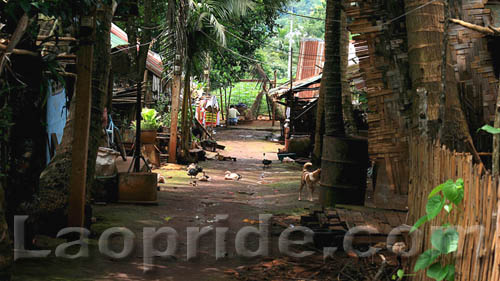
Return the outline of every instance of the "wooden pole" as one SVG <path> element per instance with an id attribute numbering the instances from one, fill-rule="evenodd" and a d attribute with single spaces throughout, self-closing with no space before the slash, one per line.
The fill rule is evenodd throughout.
<path id="1" fill-rule="evenodd" d="M 80 47 L 77 53 L 77 63 L 76 67 L 78 76 L 76 84 L 76 103 L 74 125 L 74 131 L 72 147 L 72 163 L 70 179 L 70 190 L 68 206 L 68 226 L 73 227 L 82 227 L 84 224 L 84 213 L 86 197 L 86 182 L 87 170 L 88 148 L 90 124 L 91 106 L 92 84 L 93 48 L 92 38 L 94 34 L 95 24 L 95 16 L 87 16 L 82 18 L 82 30 L 90 28 L 91 32 L 80 41 Z"/>
<path id="2" fill-rule="evenodd" d="M 170 137 L 168 150 L 169 154 L 168 161 L 170 163 L 177 163 L 177 141 L 178 133 L 177 135 L 178 127 L 178 123 L 179 103 L 181 87 L 181 79 L 182 81 L 180 66 L 180 56 L 177 56 L 176 61 L 176 66 L 174 66 L 176 72 L 174 76 L 172 90 L 172 99 L 171 120 Z"/>
<path id="3" fill-rule="evenodd" d="M 142 83 L 138 81 L 137 83 L 136 104 L 136 138 L 135 142 L 134 159 L 134 169 L 133 169 L 136 173 L 140 172 L 141 147 L 141 125 L 142 97 Z"/>
<path id="4" fill-rule="evenodd" d="M 226 119 L 225 118 L 224 109 L 224 102 L 222 92 L 222 88 L 219 88 L 220 98 L 221 102 L 220 109 L 221 107 L 222 120 Z"/>
<path id="5" fill-rule="evenodd" d="M 226 117 L 227 115 L 226 122 L 226 126 L 229 127 L 229 110 L 231 102 L 232 88 L 232 84 L 230 84 L 229 87 L 230 87 L 229 90 L 229 94 L 226 104 Z"/>

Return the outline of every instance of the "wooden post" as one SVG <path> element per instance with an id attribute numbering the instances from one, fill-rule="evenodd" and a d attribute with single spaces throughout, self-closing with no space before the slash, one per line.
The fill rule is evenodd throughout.
<path id="1" fill-rule="evenodd" d="M 222 88 L 219 88 L 220 98 L 221 102 L 220 107 L 221 108 L 222 120 L 226 119 L 225 118 L 224 109 L 224 102 L 222 92 Z"/>
<path id="2" fill-rule="evenodd" d="M 226 126 L 229 127 L 229 110 L 231 103 L 232 88 L 232 84 L 230 84 L 229 87 L 230 87 L 229 90 L 229 94 L 226 104 L 226 117 L 227 115 L 226 122 Z"/>
<path id="3" fill-rule="evenodd" d="M 182 81 L 180 66 L 180 60 L 181 60 L 179 55 L 177 55 L 175 64 L 174 69 L 175 72 L 173 81 L 172 90 L 172 99 L 171 120 L 171 124 L 169 145 L 168 150 L 169 154 L 168 161 L 170 163 L 177 163 L 177 138 L 179 105 L 180 94 L 181 88 L 181 79 Z"/>
<path id="4" fill-rule="evenodd" d="M 84 16 L 82 19 L 82 26 L 81 27 L 82 33 L 87 35 L 82 36 L 80 43 L 80 47 L 77 53 L 77 74 L 78 76 L 76 84 L 76 105 L 74 123 L 74 132 L 72 144 L 72 163 L 70 179 L 70 190 L 68 206 L 68 226 L 73 227 L 82 227 L 84 224 L 84 213 L 86 197 L 86 183 L 89 135 L 91 108 L 92 80 L 93 52 L 92 38 L 94 34 L 95 24 L 95 16 Z"/>

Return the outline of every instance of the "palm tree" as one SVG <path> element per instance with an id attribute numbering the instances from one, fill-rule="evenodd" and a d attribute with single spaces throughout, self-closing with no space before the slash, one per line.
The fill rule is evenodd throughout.
<path id="1" fill-rule="evenodd" d="M 342 111 L 342 79 L 345 74 L 345 67 L 343 67 L 341 58 L 342 44 L 348 43 L 342 40 L 341 32 L 346 32 L 345 15 L 341 6 L 341 1 L 331 0 L 327 0 L 327 11 L 325 35 L 325 62 L 323 70 L 323 75 L 321 85 L 321 90 L 324 94 L 325 126 L 325 135 L 332 136 L 345 136 L 344 122 Z M 342 18 L 345 21 L 341 22 Z"/>
<path id="2" fill-rule="evenodd" d="M 325 39 L 325 59 L 318 103 L 315 139 L 315 144 L 313 154 L 313 159 L 316 164 L 320 164 L 322 151 L 322 138 L 323 134 L 330 136 L 345 136 L 344 123 L 342 109 L 342 81 L 344 80 L 346 68 L 342 64 L 341 55 L 347 55 L 342 52 L 346 48 L 341 44 L 347 44 L 348 42 L 342 34 L 347 32 L 346 28 L 345 13 L 341 10 L 341 1 L 332 0 L 328 0 L 326 8 Z"/>
<path id="3" fill-rule="evenodd" d="M 451 55 L 450 46 L 447 39 L 448 33 L 447 20 L 443 21 L 441 15 L 446 19 L 450 8 L 437 1 L 420 8 L 421 2 L 414 0 L 405 1 L 405 7 L 407 11 L 413 11 L 406 16 L 406 26 L 408 37 L 408 53 L 409 71 L 415 98 L 412 120 L 419 120 L 418 124 L 419 134 L 428 137 L 432 140 L 438 140 L 449 148 L 459 151 L 469 150 L 473 155 L 476 162 L 481 163 L 481 159 L 474 146 L 465 114 L 462 109 L 455 74 L 451 61 Z"/>
<path id="4" fill-rule="evenodd" d="M 163 41 L 165 45 L 165 57 L 168 66 L 172 67 L 176 55 L 183 55 L 184 75 L 185 79 L 184 84 L 184 92 L 182 104 L 182 123 L 181 127 L 182 137 L 182 148 L 184 156 L 188 156 L 191 117 L 189 117 L 191 74 L 201 66 L 203 67 L 207 58 L 207 51 L 211 48 L 224 47 L 226 42 L 224 22 L 243 15 L 253 6 L 253 2 L 249 0 L 224 0 L 220 1 L 210 0 L 183 0 L 177 1 L 171 0 L 169 9 L 174 10 L 172 5 L 178 8 L 175 18 L 172 14 L 167 27 L 168 31 Z"/>

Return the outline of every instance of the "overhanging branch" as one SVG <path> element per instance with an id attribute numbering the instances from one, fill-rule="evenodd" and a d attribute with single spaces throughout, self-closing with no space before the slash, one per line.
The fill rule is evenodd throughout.
<path id="1" fill-rule="evenodd" d="M 481 26 L 457 19 L 450 18 L 450 22 L 457 24 L 469 29 L 479 32 L 483 34 L 494 36 L 500 36 L 500 28 L 497 28 L 490 25 L 487 27 Z"/>

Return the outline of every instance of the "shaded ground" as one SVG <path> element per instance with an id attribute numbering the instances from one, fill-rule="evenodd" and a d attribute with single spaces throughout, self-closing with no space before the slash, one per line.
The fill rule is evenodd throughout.
<path id="1" fill-rule="evenodd" d="M 155 171 L 166 178 L 167 183 L 160 186 L 158 205 L 150 206 L 115 204 L 94 206 L 92 236 L 89 240 L 90 257 L 73 260 L 55 258 L 53 252 L 49 258 L 17 261 L 13 280 L 205 280 L 373 280 L 378 272 L 384 273 L 378 280 L 389 280 L 398 268 L 394 257 L 387 256 L 390 265 L 380 270 L 381 258 L 377 256 L 364 259 L 353 258 L 343 252 L 338 252 L 331 260 L 324 262 L 322 252 L 308 246 L 299 250 L 314 250 L 316 255 L 298 261 L 284 256 L 278 251 L 278 237 L 286 227 L 298 225 L 300 216 L 318 209 L 316 193 L 315 202 L 297 201 L 298 189 L 302 167 L 294 163 L 282 164 L 277 161 L 276 153 L 280 145 L 269 141 L 273 133 L 269 131 L 234 128 L 217 130 L 215 136 L 227 149 L 220 154 L 237 158 L 236 162 L 207 161 L 200 164 L 211 178 L 210 182 L 198 182 L 193 186 L 184 166 L 176 165 L 167 165 Z M 234 244 L 236 233 L 245 226 L 258 226 L 259 214 L 274 214 L 270 230 L 272 238 L 269 257 L 248 259 L 237 256 Z M 143 231 L 144 227 L 171 227 L 178 232 L 178 250 L 173 258 L 155 258 L 153 270 L 145 273 L 143 263 Z M 111 227 L 125 227 L 135 234 L 135 251 L 125 259 L 113 259 L 99 253 L 98 240 L 102 232 Z M 215 260 L 215 233 L 211 232 L 200 239 L 197 258 L 187 262 L 187 227 L 201 228 L 206 226 L 227 227 L 227 258 Z M 44 249 L 54 249 L 66 240 L 37 237 L 37 246 Z M 241 174 L 243 178 L 239 181 L 226 181 L 223 174 L 227 170 Z M 258 249 L 258 237 L 251 235 L 246 244 L 251 251 Z M 110 246 L 119 253 L 123 247 L 123 240 L 115 237 Z M 267 158 L 274 161 L 271 168 L 264 170 L 262 166 L 263 152 Z M 156 248 L 163 251 L 167 245 L 165 237 L 156 240 Z M 228 215 L 228 220 L 216 222 L 215 215 Z M 302 239 L 302 235 L 294 238 Z"/>
<path id="2" fill-rule="evenodd" d="M 222 154 L 238 158 L 236 162 L 222 162 L 211 160 L 200 164 L 211 178 L 211 182 L 200 182 L 195 186 L 191 185 L 184 166 L 168 165 L 156 171 L 167 178 L 167 183 L 161 185 L 158 206 L 123 205 L 115 204 L 103 206 L 94 206 L 94 215 L 96 222 L 92 228 L 92 238 L 89 242 L 90 246 L 90 257 L 85 259 L 71 260 L 58 259 L 52 254 L 50 258 L 34 260 L 21 260 L 16 263 L 14 280 L 234 280 L 235 276 L 223 272 L 244 265 L 251 265 L 262 261 L 258 259 L 251 260 L 236 257 L 234 247 L 234 238 L 238 230 L 245 226 L 255 224 L 260 214 L 289 214 L 292 221 L 315 205 L 309 202 L 296 201 L 301 167 L 295 164 L 274 163 L 270 169 L 263 170 L 261 162 L 265 152 L 268 159 L 277 160 L 275 152 L 282 146 L 266 140 L 272 132 L 234 129 L 217 131 L 216 136 L 220 143 L 228 147 Z M 178 232 L 179 249 L 174 259 L 155 259 L 155 271 L 143 273 L 142 232 L 144 227 L 158 227 L 170 226 Z M 215 214 L 228 214 L 230 219 L 215 225 L 229 227 L 227 259 L 215 260 L 215 235 L 211 233 L 201 239 L 199 247 L 199 258 L 195 261 L 186 261 L 186 228 L 214 225 Z M 106 229 L 114 226 L 125 227 L 135 233 L 136 250 L 131 256 L 123 260 L 114 260 L 98 253 L 97 240 L 100 234 Z M 39 237 L 36 245 L 53 249 L 65 241 Z M 240 173 L 244 178 L 236 182 L 223 180 L 225 170 Z M 275 241 L 283 227 L 274 225 L 272 230 Z M 278 257 L 277 244 L 274 240 L 270 256 Z M 257 249 L 257 239 L 249 239 L 249 248 Z M 113 245 L 120 252 L 122 242 L 114 239 Z M 165 247 L 166 243 L 164 239 L 159 239 L 160 248 Z"/>

